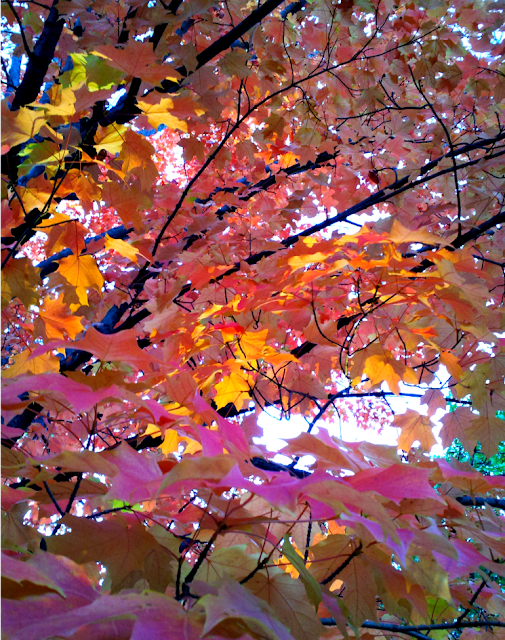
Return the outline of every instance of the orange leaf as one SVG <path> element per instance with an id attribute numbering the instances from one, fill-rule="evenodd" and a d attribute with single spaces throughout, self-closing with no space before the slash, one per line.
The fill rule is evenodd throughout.
<path id="1" fill-rule="evenodd" d="M 396 415 L 392 425 L 401 429 L 401 434 L 398 440 L 398 447 L 404 451 L 408 452 L 415 441 L 419 441 L 423 449 L 429 452 L 436 441 L 432 431 L 432 426 L 428 417 L 421 415 L 417 412 L 409 409 L 404 414 Z"/>
<path id="2" fill-rule="evenodd" d="M 461 379 L 463 371 L 459 363 L 459 359 L 455 355 L 448 351 L 442 351 L 440 355 L 440 360 L 442 364 L 446 367 L 449 373 L 452 377 L 458 381 Z"/>
<path id="3" fill-rule="evenodd" d="M 82 322 L 82 318 L 74 316 L 68 314 L 63 294 L 60 294 L 58 298 L 54 299 L 47 297 L 45 299 L 39 315 L 44 324 L 46 334 L 49 339 L 54 339 L 63 338 L 65 334 L 73 340 L 84 328 Z"/>

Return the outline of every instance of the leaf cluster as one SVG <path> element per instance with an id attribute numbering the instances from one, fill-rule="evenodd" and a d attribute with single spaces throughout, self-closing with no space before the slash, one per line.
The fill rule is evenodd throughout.
<path id="1" fill-rule="evenodd" d="M 464 640 L 504 638 L 505 384 L 504 300 L 505 124 L 504 4 L 499 0 L 320 0 L 244 2 L 237 0 L 92 0 L 3 0 L 2 117 L 2 592 L 6 640 L 182 638 L 296 640 L 403 637 Z M 264 416 L 304 427 L 283 443 L 281 464 L 262 441 Z M 393 445 L 355 441 L 360 428 L 397 435 Z M 439 441 L 447 452 L 444 458 L 429 455 Z"/>

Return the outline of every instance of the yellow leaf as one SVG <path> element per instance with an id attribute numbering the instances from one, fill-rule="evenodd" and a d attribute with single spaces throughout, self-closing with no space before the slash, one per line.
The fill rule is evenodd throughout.
<path id="1" fill-rule="evenodd" d="M 153 146 L 149 143 L 145 137 L 129 129 L 125 134 L 125 143 L 121 151 L 120 158 L 122 161 L 122 170 L 129 178 L 133 174 L 139 179 L 142 191 L 149 191 L 154 181 L 159 177 L 158 170 L 152 158 L 155 151 Z"/>
<path id="2" fill-rule="evenodd" d="M 186 133 L 188 132 L 187 123 L 170 114 L 168 110 L 173 109 L 174 105 L 172 98 L 163 98 L 156 104 L 151 104 L 148 102 L 138 101 L 137 105 L 147 117 L 149 124 L 156 129 L 162 124 L 171 129 L 178 129 Z"/>
<path id="3" fill-rule="evenodd" d="M 21 374 L 30 373 L 37 375 L 48 372 L 59 372 L 60 362 L 58 358 L 49 352 L 36 357 L 30 360 L 32 350 L 28 348 L 13 357 L 12 361 L 6 369 L 2 371 L 2 378 L 11 378 Z"/>
<path id="4" fill-rule="evenodd" d="M 95 135 L 95 142 L 94 149 L 98 152 L 102 149 L 114 155 L 120 152 L 123 146 L 125 140 L 124 135 L 126 131 L 126 127 L 124 125 L 112 124 L 106 127 L 99 126 L 96 134 Z"/>
<path id="5" fill-rule="evenodd" d="M 43 210 L 50 198 L 54 184 L 41 175 L 36 178 L 31 179 L 29 182 L 30 188 L 18 187 L 18 196 L 23 204 L 24 210 L 28 211 L 37 207 L 41 211 Z M 49 212 L 54 214 L 55 203 L 49 206 Z M 11 206 L 16 206 L 15 204 L 16 200 L 12 200 Z"/>
<path id="6" fill-rule="evenodd" d="M 46 333 L 49 339 L 61 339 L 66 334 L 73 340 L 84 328 L 82 324 L 82 318 L 67 314 L 65 301 L 64 303 L 62 293 L 56 300 L 46 296 L 42 309 L 41 307 L 39 316 L 42 320 L 44 324 Z"/>
<path id="7" fill-rule="evenodd" d="M 374 355 L 367 358 L 364 369 L 364 373 L 368 376 L 372 385 L 376 385 L 385 382 L 388 384 L 390 390 L 397 395 L 400 393 L 399 384 L 401 378 L 394 369 L 391 362 L 389 360 L 386 355 Z"/>
<path id="8" fill-rule="evenodd" d="M 173 429 L 168 429 L 165 435 L 164 441 L 161 446 L 162 452 L 166 455 L 173 452 L 179 453 L 179 446 L 184 444 L 184 453 L 191 455 L 203 449 L 200 443 L 188 437 L 182 436 Z"/>
<path id="9" fill-rule="evenodd" d="M 53 84 L 49 92 L 50 103 L 46 104 L 33 103 L 33 106 L 44 111 L 46 117 L 49 116 L 62 116 L 71 117 L 75 112 L 75 104 L 76 98 L 74 92 L 70 87 L 64 88 L 59 84 Z"/>
<path id="10" fill-rule="evenodd" d="M 170 453 L 179 453 L 179 445 L 181 444 L 185 445 L 184 453 L 191 454 L 195 453 L 203 449 L 200 443 L 186 436 L 182 436 L 174 429 L 168 429 L 165 434 L 164 439 L 160 447 L 163 453 L 166 455 Z M 149 424 L 143 435 L 151 435 L 155 437 L 160 436 L 161 434 L 160 428 L 153 424 Z"/>
<path id="11" fill-rule="evenodd" d="M 328 254 L 320 252 L 317 252 L 309 254 L 294 256 L 288 259 L 288 264 L 293 270 L 297 270 L 302 267 L 306 266 L 308 264 L 324 262 L 324 261 L 328 256 Z"/>
<path id="12" fill-rule="evenodd" d="M 87 214 L 93 210 L 93 203 L 102 200 L 101 195 L 101 190 L 90 174 L 84 172 L 76 169 L 71 169 L 66 175 L 59 188 L 59 192 L 63 195 L 62 191 L 69 193 L 76 193 L 80 204 Z"/>
<path id="13" fill-rule="evenodd" d="M 222 381 L 215 385 L 216 395 L 214 399 L 218 410 L 230 403 L 234 404 L 238 411 L 241 409 L 245 401 L 250 399 L 249 391 L 252 387 L 252 382 L 249 374 L 245 377 L 237 372 L 233 372 L 228 376 L 224 377 Z"/>
<path id="14" fill-rule="evenodd" d="M 289 353 L 283 352 L 276 353 L 275 349 L 269 347 L 265 347 L 262 354 L 261 358 L 271 364 L 275 366 L 279 366 L 283 365 L 288 362 L 298 362 L 298 358 Z"/>
<path id="15" fill-rule="evenodd" d="M 2 272 L 0 272 L 0 311 L 6 307 L 9 303 L 11 301 L 12 295 L 11 291 L 9 287 Z"/>
<path id="16" fill-rule="evenodd" d="M 23 143 L 29 140 L 39 133 L 40 129 L 46 122 L 45 116 L 38 112 L 22 106 L 18 111 L 10 111 L 7 106 L 6 102 L 2 102 L 2 153 L 6 152 L 12 147 Z"/>
<path id="17" fill-rule="evenodd" d="M 104 282 L 103 276 L 99 271 L 93 256 L 78 256 L 72 255 L 59 260 L 59 272 L 69 283 L 75 287 L 78 298 L 81 305 L 88 305 L 87 289 L 95 288 L 99 293 Z"/>
<path id="18" fill-rule="evenodd" d="M 137 249 L 130 244 L 120 239 L 113 239 L 107 234 L 105 237 L 105 249 L 112 250 L 118 253 L 122 256 L 127 258 L 133 262 L 137 264 L 138 263 L 137 256 L 139 253 L 138 249 Z"/>
<path id="19" fill-rule="evenodd" d="M 287 534 L 284 538 L 282 549 L 283 554 L 291 563 L 298 572 L 307 592 L 307 596 L 314 606 L 317 612 L 318 605 L 322 602 L 322 593 L 320 585 L 308 571 L 302 554 L 299 549 L 292 545 L 289 540 L 289 535 Z"/>

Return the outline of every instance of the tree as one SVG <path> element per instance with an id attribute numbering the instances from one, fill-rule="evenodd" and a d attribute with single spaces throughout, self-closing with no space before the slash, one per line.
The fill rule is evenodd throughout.
<path id="1" fill-rule="evenodd" d="M 441 443 L 491 458 L 505 439 L 504 261 L 505 75 L 502 2 L 493 0 L 369 0 L 162 1 L 4 0 L 2 187 L 3 553 L 4 633 L 8 639 L 185 637 L 304 640 L 324 637 L 502 638 L 505 621 L 502 582 L 505 553 L 503 477 L 455 458 L 430 458 L 438 409 L 443 410 Z M 308 428 L 281 450 L 292 462 L 282 465 L 258 442 L 260 413 L 304 417 Z M 399 431 L 398 446 L 345 443 L 327 429 L 342 419 L 376 430 L 391 422 Z M 397 413 L 398 401 L 414 397 L 425 407 Z M 307 469 L 298 464 L 303 455 L 314 456 Z"/>

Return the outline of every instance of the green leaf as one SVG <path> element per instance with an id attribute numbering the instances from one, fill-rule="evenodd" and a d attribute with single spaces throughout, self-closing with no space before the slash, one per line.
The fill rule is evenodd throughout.
<path id="1" fill-rule="evenodd" d="M 302 558 L 298 554 L 290 542 L 288 536 L 286 535 L 283 540 L 282 552 L 300 574 L 300 577 L 305 587 L 308 597 L 316 609 L 322 601 L 322 594 L 321 587 L 312 575 L 308 571 Z"/>

